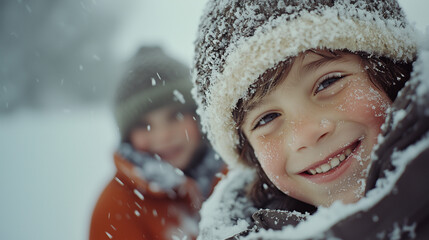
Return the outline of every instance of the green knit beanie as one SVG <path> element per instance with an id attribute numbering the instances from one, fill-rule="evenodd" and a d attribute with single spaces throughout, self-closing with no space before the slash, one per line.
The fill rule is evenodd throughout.
<path id="1" fill-rule="evenodd" d="M 122 80 L 119 84 L 116 97 L 114 104 L 114 113 L 115 119 L 120 131 L 122 141 L 127 140 L 129 133 L 133 126 L 139 122 L 144 114 L 156 109 L 166 106 L 174 106 L 183 111 L 195 111 L 196 107 L 195 103 L 191 97 L 190 90 L 192 86 L 189 69 L 184 65 L 176 60 L 166 55 L 160 47 L 142 47 L 130 61 Z"/>

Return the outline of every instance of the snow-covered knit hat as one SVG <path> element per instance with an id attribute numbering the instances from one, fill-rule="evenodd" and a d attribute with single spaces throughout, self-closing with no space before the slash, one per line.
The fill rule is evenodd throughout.
<path id="1" fill-rule="evenodd" d="M 130 61 L 126 72 L 118 87 L 116 98 L 114 104 L 114 116 L 120 131 L 122 140 L 126 140 L 131 129 L 137 122 L 141 120 L 142 115 L 150 111 L 164 106 L 173 104 L 179 108 L 185 110 L 196 110 L 196 105 L 190 93 L 192 86 L 189 69 L 184 65 L 178 61 L 166 55 L 162 49 L 158 47 L 141 47 L 137 53 Z"/>
<path id="2" fill-rule="evenodd" d="M 215 149 L 232 168 L 241 164 L 237 149 L 239 138 L 232 113 L 239 99 L 246 97 L 249 87 L 268 69 L 272 68 L 278 63 L 307 50 L 321 48 L 336 50 L 348 50 L 352 52 L 365 52 L 375 56 L 383 56 L 395 60 L 409 62 L 415 57 L 416 51 L 414 28 L 409 25 L 400 6 L 396 0 L 264 0 L 209 0 L 201 20 L 195 47 L 193 78 L 194 83 L 193 96 L 199 106 L 197 112 L 201 118 L 203 128 Z"/>

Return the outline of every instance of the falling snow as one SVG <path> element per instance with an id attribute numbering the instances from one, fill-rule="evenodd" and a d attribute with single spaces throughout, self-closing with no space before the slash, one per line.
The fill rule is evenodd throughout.
<path id="1" fill-rule="evenodd" d="M 181 94 L 178 90 L 174 90 L 173 93 L 175 97 L 175 100 L 179 101 L 180 103 L 185 104 L 185 102 L 186 102 L 184 97 L 182 93 Z"/>
<path id="2" fill-rule="evenodd" d="M 144 196 L 136 189 L 133 190 L 133 191 L 135 195 L 141 199 L 142 200 L 144 200 Z"/>

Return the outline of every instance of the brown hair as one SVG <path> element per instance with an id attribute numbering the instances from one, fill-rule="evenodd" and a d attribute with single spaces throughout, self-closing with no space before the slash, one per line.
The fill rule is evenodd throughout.
<path id="1" fill-rule="evenodd" d="M 313 213 L 316 209 L 316 207 L 300 201 L 288 196 L 279 190 L 269 179 L 263 170 L 255 155 L 252 147 L 241 129 L 247 111 L 250 105 L 268 94 L 279 85 L 289 72 L 296 58 L 292 57 L 279 63 L 274 67 L 269 69 L 259 76 L 256 82 L 249 87 L 247 97 L 240 99 L 237 104 L 233 112 L 233 118 L 236 123 L 237 131 L 239 138 L 239 144 L 236 150 L 239 152 L 241 160 L 251 167 L 255 167 L 257 171 L 258 177 L 248 191 L 248 195 L 257 207 L 288 210 L 293 210 Z M 393 102 L 399 91 L 410 77 L 412 67 L 412 63 L 398 62 L 385 57 L 376 57 L 364 52 L 352 53 L 352 54 L 356 54 L 361 58 L 363 67 L 372 83 L 378 88 L 384 91 Z M 345 54 L 351 53 L 346 50 L 338 50 L 334 51 L 328 50 L 308 50 L 325 58 L 332 59 L 340 58 Z"/>

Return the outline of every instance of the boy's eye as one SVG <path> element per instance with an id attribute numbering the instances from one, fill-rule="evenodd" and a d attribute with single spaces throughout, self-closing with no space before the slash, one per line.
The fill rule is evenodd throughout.
<path id="1" fill-rule="evenodd" d="M 137 123 L 134 127 L 135 129 L 144 130 L 150 129 L 150 124 L 149 124 L 145 122 L 141 122 Z"/>
<path id="2" fill-rule="evenodd" d="M 183 119 L 183 114 L 180 113 L 180 112 L 173 110 L 169 112 L 165 119 L 166 120 L 171 123 L 174 122 L 179 121 Z"/>
<path id="3" fill-rule="evenodd" d="M 175 119 L 179 121 L 183 121 L 184 120 L 184 116 L 181 112 L 177 112 L 175 115 Z"/>
<path id="4" fill-rule="evenodd" d="M 263 126 L 267 124 L 279 116 L 281 115 L 278 113 L 270 113 L 268 114 L 263 116 L 256 124 L 253 128 L 252 130 L 256 129 L 257 128 Z"/>
<path id="5" fill-rule="evenodd" d="M 331 73 L 333 74 L 329 74 L 323 77 L 316 87 L 315 92 L 314 90 L 314 95 L 327 88 L 331 86 L 330 85 L 343 78 L 344 76 L 340 73 Z"/>

